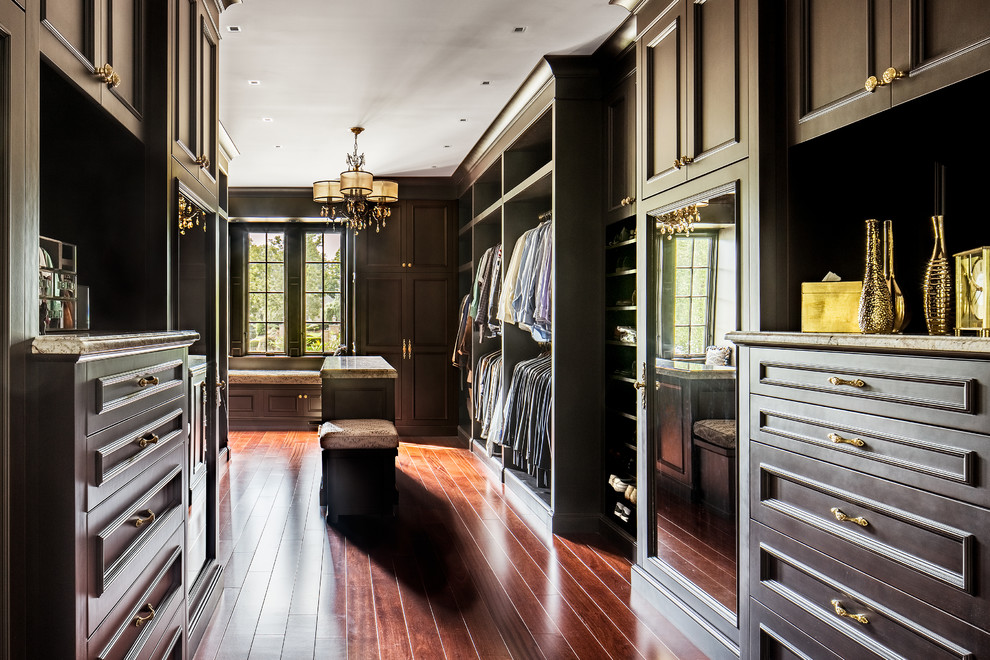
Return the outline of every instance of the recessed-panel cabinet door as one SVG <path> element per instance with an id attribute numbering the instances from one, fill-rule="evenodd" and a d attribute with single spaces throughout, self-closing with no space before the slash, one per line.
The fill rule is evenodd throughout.
<path id="1" fill-rule="evenodd" d="M 990 4 L 984 0 L 893 0 L 891 20 L 891 66 L 906 75 L 890 85 L 893 105 L 990 69 Z"/>
<path id="2" fill-rule="evenodd" d="M 94 69 L 104 63 L 97 61 L 99 52 L 100 6 L 96 0 L 44 0 L 40 3 L 42 27 L 42 52 L 55 66 L 72 79 L 95 98 L 99 100 L 99 82 L 93 74 Z"/>
<path id="3" fill-rule="evenodd" d="M 644 198 L 686 180 L 686 171 L 678 164 L 687 152 L 685 121 L 687 112 L 684 83 L 687 74 L 685 60 L 686 17 L 684 1 L 674 4 L 646 33 L 640 43 L 639 71 L 645 87 L 641 91 L 643 106 L 641 110 L 643 125 L 642 146 L 642 175 L 644 179 Z"/>
<path id="4" fill-rule="evenodd" d="M 453 238 L 454 224 L 451 216 L 453 209 L 449 203 L 444 201 L 432 202 L 418 202 L 410 202 L 405 215 L 406 239 L 405 259 L 409 268 L 414 268 L 417 273 L 426 270 L 450 270 L 455 252 L 452 242 Z"/>
<path id="5" fill-rule="evenodd" d="M 125 125 L 133 125 L 131 131 L 136 133 L 139 122 L 143 119 L 144 101 L 144 74 L 145 42 L 144 38 L 145 22 L 143 0 L 106 0 L 104 37 L 106 61 L 112 68 L 119 81 L 116 85 L 104 85 L 104 106 Z"/>
<path id="6" fill-rule="evenodd" d="M 172 52 L 175 67 L 172 94 L 172 121 L 173 155 L 179 162 L 188 167 L 196 157 L 196 124 L 197 82 L 198 78 L 196 53 L 198 42 L 196 36 L 199 32 L 198 12 L 196 0 L 176 0 L 174 5 L 175 19 L 174 42 Z"/>
<path id="7" fill-rule="evenodd" d="M 375 270 L 395 270 L 402 269 L 402 263 L 406 262 L 403 250 L 404 216 L 403 212 L 404 204 L 399 203 L 391 205 L 391 216 L 387 219 L 385 228 L 376 233 L 374 229 L 361 231 L 355 239 L 356 260 L 358 272 L 369 272 Z"/>
<path id="8" fill-rule="evenodd" d="M 197 34 L 199 39 L 198 52 L 199 56 L 198 69 L 198 102 L 197 106 L 198 134 L 196 156 L 196 162 L 199 166 L 199 179 L 211 190 L 215 189 L 217 161 L 218 119 L 218 49 L 219 39 L 210 14 L 206 11 L 204 3 L 199 5 L 200 9 Z"/>
<path id="9" fill-rule="evenodd" d="M 605 208 L 609 215 L 609 221 L 621 219 L 629 214 L 628 206 L 636 200 L 635 158 L 636 154 L 635 145 L 635 74 L 630 74 L 608 94 L 605 101 L 606 145 L 606 175 Z"/>
<path id="10" fill-rule="evenodd" d="M 885 69 L 890 66 L 890 25 L 889 2 L 847 2 L 843 0 L 791 0 L 788 4 L 788 56 L 791 142 L 800 142 L 876 113 L 890 105 L 891 85 L 878 86 L 872 93 L 866 90 L 866 81 L 872 76 L 881 79 Z"/>

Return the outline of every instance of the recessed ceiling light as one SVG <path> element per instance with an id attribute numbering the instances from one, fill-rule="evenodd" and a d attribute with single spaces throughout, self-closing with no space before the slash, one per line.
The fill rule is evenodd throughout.
<path id="1" fill-rule="evenodd" d="M 261 81 L 259 80 L 248 80 L 247 83 L 251 86 L 256 86 L 261 85 Z"/>
<path id="2" fill-rule="evenodd" d="M 274 119 L 270 117 L 263 117 L 262 120 L 263 122 L 270 123 L 274 121 Z"/>
<path id="3" fill-rule="evenodd" d="M 489 81 L 482 81 L 481 84 L 482 86 L 486 86 L 491 84 L 491 82 Z"/>
<path id="4" fill-rule="evenodd" d="M 525 32 L 527 28 L 524 26 L 520 26 L 522 27 L 514 27 L 513 30 L 514 33 L 520 33 Z"/>
<path id="5" fill-rule="evenodd" d="M 451 148 L 451 145 L 444 145 L 444 148 Z"/>
<path id="6" fill-rule="evenodd" d="M 282 147 L 282 145 L 274 145 L 274 148 L 277 149 L 281 149 Z"/>
<path id="7" fill-rule="evenodd" d="M 466 122 L 467 120 L 466 118 L 462 118 L 458 121 L 462 122 Z"/>
<path id="8" fill-rule="evenodd" d="M 232 25 L 227 27 L 227 31 L 233 33 L 237 33 L 241 32 L 241 27 L 236 25 Z"/>

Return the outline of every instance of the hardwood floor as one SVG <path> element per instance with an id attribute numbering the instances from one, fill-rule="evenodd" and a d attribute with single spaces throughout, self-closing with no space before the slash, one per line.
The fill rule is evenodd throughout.
<path id="1" fill-rule="evenodd" d="M 400 501 L 394 521 L 342 518 L 337 527 L 325 525 L 318 504 L 320 466 L 318 445 L 312 432 L 240 432 L 230 434 L 231 468 L 221 485 L 221 557 L 226 563 L 226 583 L 216 615 L 207 630 L 196 659 L 401 658 L 701 658 L 705 657 L 653 608 L 632 597 L 630 586 L 630 563 L 599 537 L 568 538 L 538 535 L 470 451 L 437 445 L 402 443 L 396 465 Z"/>

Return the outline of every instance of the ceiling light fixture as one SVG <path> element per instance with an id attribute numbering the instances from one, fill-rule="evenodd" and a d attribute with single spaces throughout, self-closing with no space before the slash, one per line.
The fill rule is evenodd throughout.
<path id="1" fill-rule="evenodd" d="M 358 155 L 357 136 L 365 130 L 361 127 L 354 127 L 350 129 L 354 136 L 354 150 L 352 154 L 345 154 L 349 169 L 341 172 L 339 180 L 325 180 L 313 182 L 313 201 L 322 204 L 321 216 L 336 221 L 340 221 L 345 227 L 354 231 L 355 236 L 361 231 L 374 225 L 377 234 L 384 226 L 392 210 L 386 205 L 398 201 L 398 184 L 392 181 L 376 180 L 370 172 L 364 171 L 365 157 L 363 153 Z"/>
<path id="2" fill-rule="evenodd" d="M 671 240 L 675 233 L 682 233 L 688 236 L 695 228 L 695 224 L 701 221 L 699 209 L 708 206 L 708 201 L 702 201 L 655 217 L 657 227 L 661 235 L 666 235 L 667 240 Z"/>
<path id="3" fill-rule="evenodd" d="M 261 81 L 259 80 L 248 80 L 247 83 L 251 86 L 257 86 L 261 85 Z"/>

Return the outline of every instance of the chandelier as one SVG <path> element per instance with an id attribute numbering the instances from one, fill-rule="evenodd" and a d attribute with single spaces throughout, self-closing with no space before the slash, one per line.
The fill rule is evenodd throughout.
<path id="1" fill-rule="evenodd" d="M 365 129 L 361 127 L 354 127 L 350 129 L 354 136 L 354 152 L 346 155 L 348 170 L 341 172 L 339 180 L 316 181 L 313 185 L 313 201 L 322 204 L 321 216 L 329 219 L 338 221 L 357 235 L 362 230 L 374 226 L 376 233 L 385 227 L 386 221 L 392 210 L 386 205 L 398 201 L 398 184 L 392 181 L 376 180 L 370 172 L 364 171 L 365 157 L 363 153 L 358 154 L 357 137 Z"/>
<path id="2" fill-rule="evenodd" d="M 656 216 L 656 225 L 661 235 L 666 235 L 667 240 L 671 240 L 674 233 L 682 233 L 689 235 L 695 228 L 695 224 L 701 221 L 699 210 L 709 204 L 706 202 L 698 202 L 697 204 L 693 204 Z"/>

